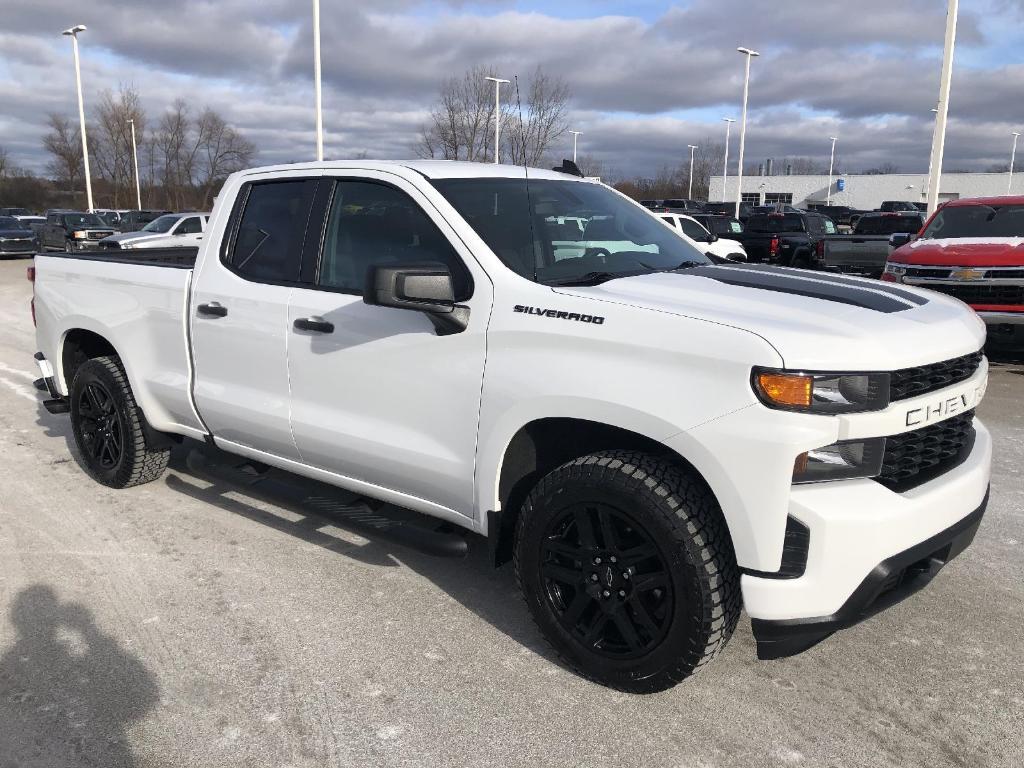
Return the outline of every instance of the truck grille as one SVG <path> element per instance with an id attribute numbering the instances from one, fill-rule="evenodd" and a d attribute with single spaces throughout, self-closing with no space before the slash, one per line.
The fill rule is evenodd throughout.
<path id="1" fill-rule="evenodd" d="M 92 240 L 101 240 L 114 234 L 114 231 L 106 231 L 104 232 L 87 232 L 87 239 Z"/>
<path id="2" fill-rule="evenodd" d="M 923 284 L 919 286 L 927 288 L 956 298 L 969 304 L 1008 305 L 1019 305 L 1024 304 L 1024 285 L 1002 285 L 995 283 L 968 283 L 962 284 Z"/>
<path id="3" fill-rule="evenodd" d="M 0 238 L 0 252 L 9 253 L 14 253 L 31 252 L 35 250 L 35 241 L 31 238 Z"/>
<path id="4" fill-rule="evenodd" d="M 932 364 L 893 371 L 890 375 L 890 402 L 896 401 L 932 392 L 968 379 L 977 371 L 984 354 L 980 351 L 956 358 Z"/>
<path id="5" fill-rule="evenodd" d="M 877 481 L 899 492 L 936 476 L 956 466 L 965 451 L 973 442 L 975 431 L 973 425 L 974 411 L 971 410 L 917 430 L 887 437 L 883 460 L 882 471 Z"/>

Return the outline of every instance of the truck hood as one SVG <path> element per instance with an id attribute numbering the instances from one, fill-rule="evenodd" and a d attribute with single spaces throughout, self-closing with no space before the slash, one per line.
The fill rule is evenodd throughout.
<path id="1" fill-rule="evenodd" d="M 917 240 L 894 251 L 890 258 L 892 262 L 918 265 L 953 266 L 1024 266 L 1024 238 L 988 238 L 984 239 L 960 238 Z"/>
<path id="2" fill-rule="evenodd" d="M 985 324 L 964 303 L 931 291 L 826 273 L 757 265 L 704 266 L 680 272 L 651 274 L 614 279 L 593 287 L 556 287 L 555 291 L 615 304 L 694 318 L 738 328 L 762 337 L 779 352 L 787 368 L 828 371 L 893 370 L 941 361 L 977 351 L 985 343 Z M 608 310 L 606 323 L 615 321 Z"/>

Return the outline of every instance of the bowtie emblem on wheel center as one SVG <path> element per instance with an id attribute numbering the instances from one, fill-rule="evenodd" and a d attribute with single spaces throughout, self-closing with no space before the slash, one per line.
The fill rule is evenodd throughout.
<path id="1" fill-rule="evenodd" d="M 614 572 L 612 568 L 608 565 L 605 572 L 605 582 L 608 587 L 612 586 L 614 582 Z"/>

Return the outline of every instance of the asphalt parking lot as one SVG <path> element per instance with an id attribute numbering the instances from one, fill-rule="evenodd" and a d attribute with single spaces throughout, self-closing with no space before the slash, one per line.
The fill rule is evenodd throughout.
<path id="1" fill-rule="evenodd" d="M 990 508 L 973 546 L 919 595 L 791 660 L 758 663 L 746 618 L 722 656 L 699 675 L 667 693 L 638 698 L 592 685 L 562 668 L 547 650 L 519 598 L 510 568 L 489 570 L 482 541 L 473 541 L 467 559 L 440 559 L 403 547 L 326 512 L 316 503 L 281 505 L 219 482 L 194 469 L 181 450 L 163 480 L 126 491 L 111 491 L 87 479 L 72 457 L 68 418 L 46 414 L 32 385 L 34 345 L 24 261 L 0 261 L 0 767 L 27 766 L 578 766 L 1020 766 L 1024 758 L 1024 359 L 996 361 L 981 414 L 997 441 Z"/>

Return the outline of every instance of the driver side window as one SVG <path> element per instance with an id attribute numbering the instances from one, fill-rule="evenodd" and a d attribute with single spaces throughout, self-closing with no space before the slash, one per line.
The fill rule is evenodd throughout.
<path id="1" fill-rule="evenodd" d="M 358 294 L 363 293 L 370 268 L 376 266 L 407 264 L 439 263 L 448 267 L 452 275 L 456 302 L 469 299 L 472 292 L 470 275 L 452 245 L 416 202 L 403 192 L 390 186 L 369 181 L 339 180 L 336 185 L 327 223 L 317 284 L 322 287 Z"/>

